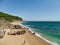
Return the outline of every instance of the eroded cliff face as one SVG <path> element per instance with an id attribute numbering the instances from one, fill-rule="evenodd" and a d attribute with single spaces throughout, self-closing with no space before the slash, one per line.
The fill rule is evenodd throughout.
<path id="1" fill-rule="evenodd" d="M 0 39 L 4 37 L 6 31 L 8 34 L 8 30 L 9 31 L 15 30 L 13 31 L 14 34 L 14 31 L 22 28 L 21 27 L 19 24 L 23 21 L 23 19 L 17 16 L 15 16 L 8 14 L 0 12 Z M 20 31 L 17 31 L 17 34 L 20 34 Z M 10 32 L 9 34 L 11 34 Z M 23 30 L 23 32 L 24 32 L 24 31 Z"/>
<path id="2" fill-rule="evenodd" d="M 0 12 L 0 30 L 5 28 L 12 27 L 14 27 L 11 25 L 19 25 L 19 22 L 20 24 L 23 20 L 23 19 L 17 16 L 14 16 L 6 13 Z"/>
<path id="3" fill-rule="evenodd" d="M 13 25 L 18 25 L 23 21 L 16 21 L 16 20 L 12 22 L 9 22 Z"/>
<path id="4" fill-rule="evenodd" d="M 14 28 L 14 25 L 21 25 L 19 24 L 23 21 L 19 21 L 15 20 L 13 22 L 9 22 L 4 20 L 0 20 L 0 30 L 3 30 L 7 28 L 8 29 Z"/>
<path id="5" fill-rule="evenodd" d="M 0 20 L 0 30 L 5 30 L 3 29 L 10 25 L 10 22 L 8 22 L 4 20 Z"/>

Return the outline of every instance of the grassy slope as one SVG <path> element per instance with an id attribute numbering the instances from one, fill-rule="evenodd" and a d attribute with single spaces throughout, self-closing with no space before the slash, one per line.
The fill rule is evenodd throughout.
<path id="1" fill-rule="evenodd" d="M 1 12 L 0 13 L 0 20 L 4 20 L 12 22 L 14 20 L 24 21 L 23 20 L 23 19 L 17 16 L 12 16 L 12 15 Z"/>

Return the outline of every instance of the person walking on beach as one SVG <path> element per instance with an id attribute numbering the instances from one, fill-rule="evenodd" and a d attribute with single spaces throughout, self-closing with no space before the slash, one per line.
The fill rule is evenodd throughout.
<path id="1" fill-rule="evenodd" d="M 25 43 L 25 39 L 23 43 L 20 44 L 24 45 Z"/>
<path id="2" fill-rule="evenodd" d="M 24 42 L 25 44 L 25 39 Z"/>

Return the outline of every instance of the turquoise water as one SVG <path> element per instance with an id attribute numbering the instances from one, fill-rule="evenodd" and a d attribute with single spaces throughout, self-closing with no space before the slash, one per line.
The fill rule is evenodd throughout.
<path id="1" fill-rule="evenodd" d="M 22 23 L 24 24 L 22 25 L 25 25 L 32 29 L 34 31 L 38 33 L 39 34 L 40 34 L 47 39 L 53 42 L 54 43 L 58 44 L 59 45 L 60 45 L 60 22 L 56 21 L 52 22 L 54 21 L 26 21 Z"/>

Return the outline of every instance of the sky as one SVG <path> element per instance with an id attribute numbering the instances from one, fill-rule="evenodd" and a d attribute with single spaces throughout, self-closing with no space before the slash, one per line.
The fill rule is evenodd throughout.
<path id="1" fill-rule="evenodd" d="M 0 0 L 0 11 L 3 12 L 16 16 L 22 17 L 25 21 L 60 21 L 60 0 Z"/>

